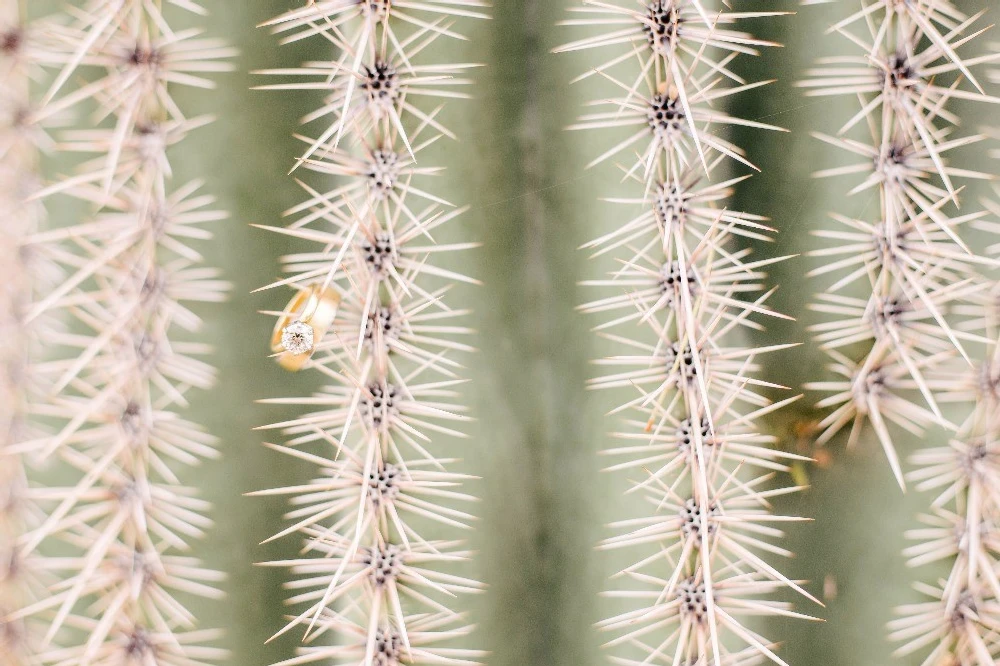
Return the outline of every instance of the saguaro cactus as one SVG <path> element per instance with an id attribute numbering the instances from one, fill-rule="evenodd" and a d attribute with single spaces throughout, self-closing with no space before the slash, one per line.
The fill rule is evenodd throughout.
<path id="1" fill-rule="evenodd" d="M 11 616 L 52 617 L 37 658 L 40 663 L 110 664 L 131 661 L 195 664 L 224 658 L 226 652 L 209 646 L 217 633 L 203 630 L 181 600 L 188 594 L 218 598 L 221 574 L 207 569 L 188 553 L 192 542 L 210 526 L 206 504 L 182 480 L 185 468 L 215 454 L 212 437 L 181 415 L 192 389 L 207 389 L 213 384 L 214 370 L 199 358 L 210 349 L 196 337 L 202 321 L 188 304 L 219 302 L 227 288 L 214 269 L 203 267 L 198 243 L 212 237 L 206 226 L 225 218 L 198 182 L 174 185 L 167 152 L 210 119 L 189 116 L 173 99 L 175 87 L 213 88 L 206 74 L 228 70 L 232 49 L 193 30 L 174 30 L 159 2 L 95 0 L 45 22 L 45 36 L 60 68 L 33 119 L 41 123 L 73 107 L 94 107 L 100 123 L 92 128 L 63 131 L 60 149 L 92 156 L 75 175 L 58 180 L 35 197 L 65 194 L 96 210 L 87 220 L 36 233 L 28 239 L 28 248 L 63 267 L 67 277 L 33 304 L 26 317 L 31 320 L 49 312 L 69 316 L 67 327 L 45 337 L 47 351 L 55 356 L 38 371 L 51 378 L 54 397 L 42 414 L 58 422 L 54 434 L 25 441 L 20 448 L 40 459 L 59 458 L 71 469 L 76 482 L 64 487 L 37 487 L 30 495 L 46 509 L 45 521 L 23 538 L 22 553 L 48 553 L 43 567 L 63 578 L 42 599 Z M 89 79 L 75 88 L 67 84 L 80 76 Z M 182 3 L 186 10 L 202 11 L 193 3 Z"/>
<path id="2" fill-rule="evenodd" d="M 452 337 L 470 332 L 452 321 L 464 313 L 448 307 L 443 299 L 455 283 L 473 280 L 435 264 L 437 257 L 475 244 L 438 244 L 436 231 L 464 211 L 425 189 L 424 180 L 440 170 L 417 162 L 426 147 L 452 134 L 438 119 L 442 106 L 427 108 L 423 102 L 466 96 L 453 88 L 470 82 L 460 77 L 472 64 L 421 64 L 439 37 L 451 37 L 455 17 L 481 17 L 479 1 L 407 3 L 386 1 L 370 3 L 310 3 L 269 23 L 288 42 L 315 36 L 333 43 L 338 55 L 331 61 L 306 62 L 300 69 L 266 71 L 295 81 L 264 86 L 272 90 L 324 90 L 323 105 L 305 119 L 319 127 L 316 138 L 304 137 L 307 146 L 294 167 L 337 177 L 333 189 L 302 184 L 308 198 L 289 212 L 295 221 L 274 230 L 313 245 L 282 259 L 289 276 L 269 287 L 292 286 L 297 292 L 286 309 L 279 313 L 271 345 L 278 361 L 289 370 L 315 369 L 333 384 L 314 396 L 269 401 L 316 408 L 298 419 L 269 426 L 287 433 L 288 441 L 274 449 L 316 464 L 318 476 L 312 483 L 258 492 L 292 496 L 291 524 L 273 538 L 295 534 L 306 541 L 301 558 L 269 564 L 290 567 L 295 578 L 288 584 L 297 613 L 281 633 L 302 626 L 307 643 L 324 634 L 334 638 L 331 645 L 308 645 L 286 663 L 471 663 L 481 651 L 441 644 L 467 634 L 471 627 L 448 601 L 458 593 L 479 591 L 480 583 L 445 572 L 449 564 L 469 557 L 457 541 L 429 537 L 425 525 L 467 529 L 472 516 L 452 505 L 473 499 L 457 490 L 464 476 L 446 471 L 447 460 L 434 453 L 433 434 L 461 436 L 456 428 L 467 419 L 455 388 L 464 383 L 453 353 L 470 349 Z"/>
<path id="3" fill-rule="evenodd" d="M 730 27 L 741 18 L 773 16 L 768 12 L 709 12 L 698 2 L 649 1 L 636 8 L 597 2 L 587 3 L 567 25 L 613 27 L 560 48 L 565 51 L 619 46 L 619 53 L 584 76 L 601 75 L 621 93 L 571 127 L 576 130 L 629 128 L 629 136 L 594 159 L 591 166 L 619 158 L 625 181 L 634 185 L 634 197 L 612 199 L 613 203 L 639 210 L 587 245 L 596 255 L 614 254 L 620 264 L 607 279 L 589 283 L 617 293 L 588 303 L 585 310 L 610 316 L 597 330 L 622 346 L 624 354 L 598 361 L 612 372 L 592 381 L 593 388 L 629 390 L 631 396 L 614 411 L 633 415 L 616 435 L 625 443 L 606 452 L 620 460 L 611 468 L 641 473 L 631 491 L 646 497 L 653 514 L 619 522 L 622 534 L 605 541 L 602 547 L 634 549 L 637 558 L 616 579 L 635 582 L 636 588 L 619 584 L 611 594 L 640 602 L 642 606 L 604 621 L 600 626 L 620 634 L 608 645 L 634 648 L 646 662 L 673 657 L 674 663 L 750 663 L 763 656 L 783 665 L 769 642 L 747 626 L 744 615 L 798 615 L 786 604 L 761 597 L 786 587 L 815 598 L 764 560 L 758 553 L 789 554 L 767 541 L 782 534 L 769 524 L 799 519 L 769 513 L 766 498 L 794 491 L 796 487 L 768 487 L 769 480 L 797 456 L 767 446 L 775 440 L 761 431 L 757 420 L 796 398 L 772 404 L 761 390 L 775 385 L 756 377 L 758 356 L 788 348 L 781 344 L 750 348 L 743 345 L 741 328 L 760 328 L 759 319 L 780 316 L 765 305 L 773 290 L 765 290 L 761 269 L 782 259 L 749 260 L 746 239 L 764 239 L 773 231 L 760 216 L 728 210 L 723 202 L 746 176 L 718 179 L 726 160 L 755 169 L 743 151 L 722 137 L 724 127 L 738 125 L 774 130 L 779 128 L 730 116 L 719 108 L 729 97 L 767 82 L 744 83 L 728 66 L 735 56 L 769 44 Z"/>

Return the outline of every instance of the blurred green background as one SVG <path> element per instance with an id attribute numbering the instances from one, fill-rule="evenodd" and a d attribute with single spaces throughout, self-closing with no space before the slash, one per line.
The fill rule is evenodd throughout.
<path id="1" fill-rule="evenodd" d="M 451 265 L 483 280 L 484 287 L 462 288 L 455 305 L 473 307 L 479 354 L 468 360 L 471 382 L 467 394 L 477 418 L 468 441 L 439 443 L 463 457 L 462 468 L 483 478 L 469 489 L 482 497 L 473 543 L 480 554 L 474 572 L 491 586 L 485 595 L 465 602 L 479 627 L 473 643 L 492 651 L 491 666 L 586 666 L 607 662 L 593 623 L 617 609 L 598 595 L 621 557 L 593 551 L 609 520 L 634 516 L 639 509 L 622 498 L 626 479 L 601 473 L 597 452 L 616 423 L 603 417 L 614 397 L 584 392 L 584 381 L 595 372 L 588 362 L 608 351 L 588 330 L 595 322 L 574 311 L 588 296 L 576 284 L 602 270 L 576 247 L 614 223 L 616 209 L 595 200 L 622 191 L 612 168 L 582 169 L 606 145 L 607 137 L 563 131 L 588 100 L 608 93 L 600 81 L 570 87 L 567 81 L 598 62 L 593 55 L 552 55 L 550 49 L 578 34 L 555 26 L 571 0 L 497 0 L 492 22 L 462 22 L 468 42 L 437 42 L 436 59 L 481 62 L 474 101 L 450 104 L 445 123 L 461 137 L 459 145 L 438 142 L 425 162 L 449 167 L 436 193 L 472 208 L 450 231 L 453 237 L 485 244 Z M 295 65 L 303 59 L 326 57 L 319 42 L 286 47 L 256 24 L 300 4 L 293 0 L 208 0 L 207 32 L 239 47 L 238 73 L 220 78 L 217 94 L 182 97 L 189 107 L 218 114 L 218 123 L 195 134 L 172 158 L 181 180 L 202 176 L 234 217 L 221 227 L 210 257 L 236 285 L 229 302 L 206 313 L 206 336 L 218 347 L 219 389 L 197 397 L 194 416 L 222 439 L 223 460 L 203 466 L 193 479 L 214 503 L 217 526 L 202 550 L 211 564 L 230 573 L 227 602 L 201 608 L 204 625 L 225 627 L 233 665 L 263 666 L 292 655 L 294 635 L 265 646 L 263 641 L 282 626 L 284 571 L 254 567 L 252 563 L 290 555 L 298 542 L 256 545 L 282 526 L 283 501 L 242 497 L 243 492 L 309 479 L 310 469 L 263 447 L 254 427 L 295 413 L 253 403 L 260 398 L 309 394 L 312 377 L 284 373 L 266 357 L 271 321 L 255 311 L 281 308 L 287 293 L 249 293 L 278 275 L 284 239 L 248 226 L 279 223 L 282 211 L 299 202 L 300 190 L 286 173 L 300 147 L 290 137 L 314 100 L 305 94 L 250 91 L 262 79 L 251 70 Z M 789 577 L 809 580 L 812 592 L 836 588 L 825 610 L 799 605 L 827 622 L 775 621 L 761 632 L 783 643 L 780 653 L 792 666 L 872 666 L 891 663 L 884 628 L 896 604 L 914 598 L 902 557 L 903 534 L 928 498 L 899 492 L 878 446 L 866 440 L 853 452 L 833 444 L 828 465 L 807 468 L 811 489 L 778 502 L 778 512 L 812 516 L 816 522 L 791 527 L 786 544 L 798 557 L 777 564 Z M 814 181 L 808 174 L 843 158 L 808 135 L 811 130 L 835 132 L 852 107 L 803 97 L 792 84 L 816 57 L 844 50 L 843 38 L 823 35 L 826 26 L 856 7 L 850 1 L 810 7 L 779 1 L 753 3 L 753 8 L 795 11 L 795 16 L 748 22 L 747 30 L 786 44 L 738 66 L 748 80 L 777 79 L 777 83 L 733 98 L 732 114 L 782 125 L 790 134 L 743 130 L 733 137 L 763 172 L 741 185 L 732 207 L 769 216 L 781 233 L 778 242 L 757 248 L 760 256 L 805 253 L 814 243 L 808 231 L 824 224 L 828 210 L 854 214 L 872 201 L 843 200 L 848 181 Z M 775 267 L 771 282 L 782 286 L 776 306 L 800 321 L 769 327 L 769 340 L 808 342 L 806 304 L 820 284 L 803 278 L 812 261 L 804 256 Z M 812 344 L 767 357 L 766 378 L 794 387 L 819 376 L 822 359 Z M 808 398 L 768 423 L 788 447 L 809 447 L 798 435 L 814 415 Z M 967 131 L 986 119 L 984 111 L 966 104 Z M 962 159 L 983 168 L 986 158 L 972 149 Z M 932 442 L 905 441 L 903 453 Z"/>

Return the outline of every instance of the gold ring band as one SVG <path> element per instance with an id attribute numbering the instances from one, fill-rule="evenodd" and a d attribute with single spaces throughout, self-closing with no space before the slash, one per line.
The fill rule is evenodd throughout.
<path id="1" fill-rule="evenodd" d="M 295 372 L 303 368 L 325 335 L 332 326 L 341 300 L 339 294 L 334 290 L 317 284 L 298 292 L 291 300 L 276 324 L 271 338 L 271 349 L 277 356 L 278 363 L 287 370 Z"/>

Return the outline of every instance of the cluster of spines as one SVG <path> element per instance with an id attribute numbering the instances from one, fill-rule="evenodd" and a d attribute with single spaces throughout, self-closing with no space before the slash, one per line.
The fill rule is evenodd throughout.
<path id="1" fill-rule="evenodd" d="M 33 200 L 61 193 L 77 202 L 68 208 L 86 218 L 32 233 L 25 241 L 26 252 L 60 268 L 62 280 L 35 299 L 24 315 L 28 324 L 49 315 L 65 324 L 42 335 L 46 357 L 33 366 L 33 378 L 46 383 L 48 398 L 34 408 L 34 416 L 49 423 L 52 432 L 21 440 L 15 451 L 38 462 L 60 461 L 72 483 L 63 487 L 33 482 L 27 496 L 44 510 L 44 518 L 18 542 L 19 556 L 36 558 L 50 579 L 36 601 L 9 615 L 7 619 L 38 618 L 48 624 L 32 663 L 94 666 L 126 663 L 167 663 L 191 666 L 224 660 L 226 651 L 211 646 L 218 632 L 201 630 L 185 599 L 191 595 L 217 599 L 222 575 L 206 568 L 188 551 L 212 523 L 205 515 L 209 507 L 182 481 L 188 467 L 217 454 L 213 437 L 182 416 L 193 389 L 208 389 L 215 373 L 201 357 L 210 350 L 197 339 L 201 321 L 190 304 L 219 302 L 228 288 L 214 269 L 204 267 L 199 245 L 212 237 L 207 226 L 225 218 L 198 182 L 175 185 L 166 150 L 208 119 L 187 117 L 171 96 L 175 87 L 213 88 L 206 74 L 228 70 L 232 50 L 194 30 L 173 31 L 169 15 L 158 2 L 92 0 L 38 23 L 46 45 L 32 55 L 56 70 L 42 101 L 27 117 L 31 124 L 52 122 L 74 107 L 93 112 L 94 127 L 60 131 L 56 149 L 88 156 L 73 173 L 34 193 Z M 186 2 L 173 4 L 201 14 L 200 6 Z"/>
<path id="2" fill-rule="evenodd" d="M 996 289 L 985 273 L 997 263 L 968 241 L 970 231 L 996 233 L 990 205 L 958 210 L 964 188 L 959 181 L 989 179 L 990 175 L 952 165 L 949 157 L 979 146 L 986 136 L 958 134 L 961 118 L 952 108 L 954 99 L 999 104 L 1000 99 L 986 94 L 974 73 L 977 66 L 1000 60 L 999 54 L 967 55 L 975 39 L 987 29 L 979 25 L 984 11 L 967 18 L 949 2 L 904 3 L 873 1 L 831 27 L 858 50 L 854 55 L 825 58 L 802 85 L 814 96 L 849 96 L 861 105 L 835 136 L 818 135 L 821 140 L 846 150 L 859 161 L 819 173 L 824 176 L 851 175 L 861 180 L 850 193 L 867 193 L 879 203 L 861 212 L 862 220 L 834 214 L 841 228 L 816 233 L 832 245 L 813 253 L 830 261 L 812 272 L 837 276 L 813 307 L 833 318 L 814 327 L 838 378 L 810 386 L 833 393 L 818 404 L 833 411 L 821 422 L 823 443 L 851 423 L 850 444 L 855 443 L 868 423 L 884 449 L 900 487 L 908 478 L 919 490 L 936 492 L 922 526 L 907 533 L 916 543 L 905 551 L 911 566 L 949 563 L 950 572 L 935 585 L 917 583 L 917 590 L 932 600 L 903 606 L 889 628 L 899 656 L 926 652 L 922 663 L 994 663 L 1000 651 L 1000 586 L 996 577 L 998 500 L 995 440 L 1000 433 L 997 417 Z M 912 472 L 903 472 L 893 427 L 921 440 L 927 431 L 949 433 L 947 445 L 920 449 L 911 455 Z"/>
<path id="3" fill-rule="evenodd" d="M 694 0 L 649 0 L 628 8 L 605 2 L 587 2 L 566 25 L 612 27 L 558 49 L 565 52 L 618 46 L 621 52 L 583 76 L 600 75 L 621 91 L 617 98 L 596 103 L 608 109 L 584 116 L 571 129 L 634 128 L 627 138 L 601 155 L 593 164 L 634 154 L 619 167 L 637 195 L 611 201 L 641 211 L 586 247 L 598 255 L 612 255 L 619 265 L 606 279 L 588 283 L 615 293 L 585 305 L 583 311 L 606 313 L 611 319 L 597 329 L 629 352 L 597 362 L 615 370 L 592 381 L 593 388 L 624 388 L 633 395 L 613 412 L 633 414 L 617 437 L 625 442 L 605 453 L 620 460 L 610 468 L 639 474 L 630 492 L 648 500 L 649 515 L 616 524 L 623 533 L 604 542 L 603 548 L 627 548 L 643 554 L 615 577 L 623 586 L 610 594 L 640 602 L 641 607 L 602 622 L 600 627 L 619 633 L 609 644 L 623 651 L 614 661 L 623 664 L 747 664 L 769 659 L 783 665 L 773 643 L 748 626 L 747 617 L 764 615 L 804 617 L 770 595 L 787 587 L 813 599 L 798 583 L 782 575 L 766 559 L 790 554 L 771 542 L 782 534 L 774 525 L 800 518 L 772 514 L 768 498 L 798 490 L 779 483 L 795 456 L 773 448 L 774 438 L 761 431 L 760 419 L 794 399 L 773 403 L 764 392 L 779 387 L 756 377 L 760 356 L 789 346 L 744 347 L 747 329 L 761 329 L 761 319 L 780 316 L 765 303 L 773 292 L 763 286 L 763 268 L 782 259 L 749 260 L 748 240 L 767 240 L 773 231 L 761 216 L 729 210 L 724 203 L 735 185 L 749 176 L 714 179 L 730 162 L 756 170 L 742 150 L 724 138 L 721 131 L 735 125 L 774 130 L 779 128 L 727 115 L 720 107 L 733 95 L 767 83 L 747 83 L 729 68 L 734 57 L 771 45 L 733 27 L 740 19 L 775 15 L 770 12 L 720 12 Z"/>
<path id="4" fill-rule="evenodd" d="M 317 465 L 317 478 L 306 484 L 263 491 L 255 494 L 289 496 L 294 507 L 287 517 L 291 524 L 271 539 L 295 535 L 306 543 L 299 558 L 268 564 L 290 568 L 295 578 L 287 584 L 295 614 L 279 634 L 299 627 L 308 645 L 282 664 L 325 663 L 387 666 L 432 663 L 473 664 L 482 652 L 458 646 L 472 627 L 452 605 L 456 594 L 481 590 L 480 583 L 446 572 L 469 555 L 458 541 L 424 538 L 425 526 L 466 529 L 472 516 L 459 506 L 474 499 L 457 489 L 468 477 L 445 469 L 451 461 L 434 454 L 434 436 L 462 436 L 459 428 L 468 418 L 459 402 L 460 364 L 452 357 L 470 348 L 454 338 L 470 331 L 453 321 L 465 313 L 445 305 L 444 297 L 458 283 L 473 280 L 434 264 L 437 256 L 474 245 L 437 243 L 438 230 L 463 211 L 423 188 L 423 182 L 441 170 L 418 162 L 425 149 L 443 137 L 455 138 L 441 122 L 442 100 L 466 97 L 454 87 L 469 83 L 459 76 L 473 64 L 422 64 L 423 52 L 441 37 L 460 37 L 451 29 L 457 18 L 485 18 L 480 0 L 434 0 L 418 3 L 377 0 L 373 2 L 312 2 L 266 23 L 289 42 L 316 37 L 335 46 L 333 60 L 305 63 L 300 68 L 262 71 L 291 81 L 261 87 L 273 90 L 326 90 L 322 105 L 303 120 L 316 134 L 300 137 L 307 146 L 294 167 L 337 178 L 333 187 L 302 184 L 308 198 L 288 212 L 294 222 L 271 230 L 315 245 L 282 258 L 288 277 L 270 284 L 312 293 L 336 293 L 340 303 L 332 326 L 318 338 L 307 365 L 333 384 L 311 397 L 274 399 L 266 402 L 308 406 L 314 411 L 266 428 L 284 431 L 287 441 L 274 449 Z"/>

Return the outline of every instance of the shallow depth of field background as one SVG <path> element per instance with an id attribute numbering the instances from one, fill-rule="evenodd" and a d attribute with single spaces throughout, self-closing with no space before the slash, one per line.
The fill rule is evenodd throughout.
<path id="1" fill-rule="evenodd" d="M 427 163 L 449 167 L 434 183 L 436 193 L 472 208 L 439 239 L 482 240 L 483 248 L 450 260 L 451 266 L 483 280 L 484 287 L 461 289 L 453 305 L 473 308 L 479 354 L 466 359 L 472 379 L 465 394 L 477 418 L 466 441 L 437 440 L 436 447 L 464 459 L 458 468 L 483 477 L 467 489 L 481 497 L 473 543 L 479 554 L 472 571 L 491 586 L 487 594 L 464 602 L 480 628 L 470 641 L 492 651 L 491 666 L 587 666 L 608 662 L 592 623 L 621 609 L 616 602 L 598 596 L 623 555 L 593 551 L 608 521 L 638 515 L 637 503 L 622 498 L 628 479 L 599 472 L 605 462 L 595 454 L 617 423 L 604 415 L 616 397 L 585 392 L 584 381 L 597 372 L 588 362 L 611 349 L 588 331 L 597 322 L 573 309 L 591 296 L 577 281 L 598 277 L 612 264 L 592 261 L 576 247 L 621 219 L 623 210 L 595 199 L 627 192 L 610 164 L 584 172 L 584 165 L 614 142 L 613 133 L 564 133 L 586 100 L 615 94 L 600 80 L 570 87 L 568 80 L 599 62 L 599 54 L 553 55 L 550 49 L 582 33 L 555 25 L 573 0 L 496 0 L 492 22 L 462 21 L 469 42 L 440 41 L 431 49 L 436 59 L 481 62 L 472 101 L 450 103 L 444 117 L 461 141 L 441 141 L 428 151 Z M 294 554 L 295 538 L 262 547 L 256 544 L 282 527 L 283 500 L 245 499 L 244 492 L 309 479 L 310 469 L 260 445 L 268 435 L 251 429 L 296 412 L 253 403 L 259 398 L 310 394 L 315 377 L 285 374 L 267 357 L 271 320 L 255 311 L 282 307 L 288 292 L 249 293 L 279 275 L 278 257 L 292 246 L 250 224 L 280 224 L 281 212 L 299 201 L 301 190 L 286 173 L 301 146 L 290 137 L 313 102 L 308 94 L 251 91 L 265 79 L 249 71 L 329 57 L 318 40 L 289 48 L 255 25 L 298 4 L 295 0 L 208 0 L 207 32 L 227 39 L 242 51 L 237 74 L 221 77 L 217 94 L 180 94 L 190 108 L 217 113 L 220 122 L 195 134 L 171 156 L 180 182 L 203 175 L 232 216 L 207 254 L 236 285 L 230 303 L 205 313 L 208 339 L 218 348 L 219 387 L 197 397 L 193 416 L 221 438 L 224 460 L 206 465 L 192 479 L 214 503 L 217 526 L 200 551 L 212 565 L 229 572 L 228 601 L 198 609 L 205 627 L 225 627 L 234 666 L 262 666 L 292 656 L 296 631 L 265 647 L 264 640 L 282 626 L 285 570 L 256 567 L 252 563 Z M 790 561 L 770 560 L 790 577 L 809 580 L 812 593 L 828 592 L 826 609 L 797 605 L 827 622 L 773 621 L 762 633 L 784 643 L 779 654 L 793 666 L 875 666 L 892 663 L 884 629 L 896 604 L 917 599 L 908 582 L 932 571 L 908 571 L 901 556 L 903 534 L 929 499 L 913 491 L 902 496 L 876 443 L 868 438 L 853 452 L 838 442 L 819 453 L 826 463 L 799 469 L 812 488 L 779 501 L 778 512 L 812 516 L 816 522 L 791 526 L 785 545 L 798 555 Z M 769 216 L 781 233 L 777 243 L 757 247 L 758 256 L 805 253 L 815 244 L 808 231 L 824 224 L 828 210 L 851 214 L 878 209 L 868 195 L 844 200 L 852 180 L 814 181 L 809 172 L 841 162 L 842 156 L 809 136 L 811 130 L 833 133 L 857 107 L 803 97 L 792 85 L 817 56 L 844 51 L 848 42 L 824 29 L 859 6 L 855 1 L 806 8 L 785 0 L 735 4 L 735 10 L 768 9 L 796 11 L 794 16 L 746 22 L 747 30 L 786 44 L 736 66 L 748 80 L 778 79 L 777 83 L 735 97 L 729 113 L 790 128 L 789 135 L 747 129 L 730 136 L 764 172 L 740 185 L 732 207 Z M 772 269 L 770 282 L 781 285 L 776 306 L 800 321 L 769 323 L 769 342 L 805 341 L 798 349 L 766 357 L 765 378 L 793 387 L 822 376 L 822 357 L 808 341 L 806 303 L 823 282 L 804 278 L 814 260 L 801 256 Z M 807 436 L 812 396 L 768 423 L 786 447 L 812 452 Z M 968 134 L 990 119 L 989 110 L 958 104 Z M 963 167 L 994 171 L 982 145 L 962 154 Z M 903 455 L 928 443 L 901 439 Z M 971 13 L 987 5 L 979 0 L 957 3 Z M 981 190 L 974 188 L 963 199 L 972 208 Z"/>

